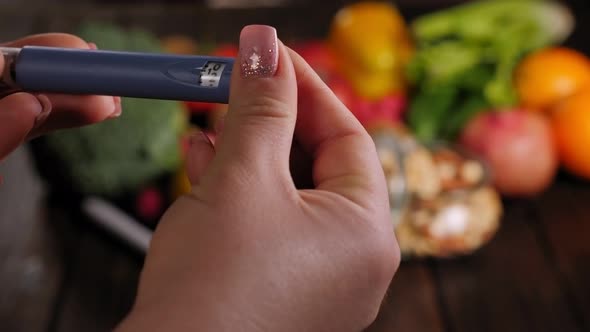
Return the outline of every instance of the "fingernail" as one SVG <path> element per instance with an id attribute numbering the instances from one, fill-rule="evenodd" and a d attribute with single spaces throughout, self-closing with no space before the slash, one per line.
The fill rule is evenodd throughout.
<path id="1" fill-rule="evenodd" d="M 121 101 L 121 97 L 113 97 L 115 108 L 113 112 L 109 117 L 110 119 L 119 117 L 122 113 Z"/>
<path id="2" fill-rule="evenodd" d="M 46 95 L 41 94 L 36 96 L 40 103 L 42 107 L 42 109 L 40 113 L 36 116 L 35 121 L 34 128 L 36 128 L 40 126 L 45 122 L 51 112 L 52 108 L 52 107 L 51 103 L 49 99 Z"/>
<path id="3" fill-rule="evenodd" d="M 95 43 L 91 42 L 88 43 L 89 49 L 93 50 L 97 50 L 97 45 Z"/>
<path id="4" fill-rule="evenodd" d="M 241 68 L 241 74 L 243 78 L 262 77 L 273 77 L 276 71 L 278 63 L 278 45 L 276 29 L 272 27 L 264 25 L 250 25 L 243 28 L 240 35 L 240 39 L 239 56 Z"/>
<path id="5" fill-rule="evenodd" d="M 192 146 L 196 144 L 205 143 L 211 145 L 212 145 L 212 143 L 208 135 L 203 131 L 198 131 L 198 133 L 195 133 L 190 136 L 189 141 L 189 145 Z"/>

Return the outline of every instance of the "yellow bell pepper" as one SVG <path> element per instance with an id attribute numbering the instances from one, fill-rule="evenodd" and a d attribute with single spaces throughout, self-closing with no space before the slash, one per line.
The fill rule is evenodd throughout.
<path id="1" fill-rule="evenodd" d="M 369 99 L 377 99 L 390 94 L 404 90 L 405 84 L 403 70 L 413 52 L 413 48 L 404 19 L 399 12 L 393 5 L 382 2 L 361 2 L 342 8 L 336 15 L 333 20 L 329 37 L 329 42 L 337 57 L 338 69 L 352 85 L 357 93 L 362 97 Z"/>

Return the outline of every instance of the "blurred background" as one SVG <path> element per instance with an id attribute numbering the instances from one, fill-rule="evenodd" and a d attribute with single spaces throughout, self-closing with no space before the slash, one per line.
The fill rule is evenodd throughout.
<path id="1" fill-rule="evenodd" d="M 33 33 L 62 32 L 77 34 L 101 49 L 235 57 L 240 29 L 246 24 L 269 24 L 276 27 L 280 38 L 302 55 L 373 136 L 390 189 L 392 222 L 405 258 L 376 322 L 367 331 L 590 331 L 590 97 L 590 5 L 589 1 L 495 0 L 483 1 L 433 0 L 359 1 L 263 0 L 144 1 L 0 0 L 0 41 L 9 41 Z M 190 188 L 182 167 L 187 134 L 196 129 L 204 130 L 214 139 L 216 122 L 227 112 L 226 105 L 124 98 L 121 118 L 90 127 L 61 131 L 31 142 L 0 163 L 0 331 L 102 331 L 112 329 L 131 307 L 148 240 L 164 210 Z"/>

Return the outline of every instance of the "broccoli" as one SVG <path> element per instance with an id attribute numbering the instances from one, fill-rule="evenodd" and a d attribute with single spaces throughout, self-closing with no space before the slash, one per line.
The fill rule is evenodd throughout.
<path id="1" fill-rule="evenodd" d="M 59 131 L 46 137 L 44 143 L 51 153 L 56 158 L 76 190 L 84 194 L 96 194 L 106 196 L 114 196 L 137 189 L 144 183 L 176 170 L 181 161 L 180 148 L 180 136 L 186 128 L 188 120 L 180 102 L 130 98 L 122 98 L 123 113 L 119 118 L 80 128 Z M 83 26 L 78 33 L 81 37 L 94 42 L 104 49 L 138 51 L 161 51 L 158 39 L 143 30 L 124 30 L 111 25 L 95 23 L 91 23 Z"/>

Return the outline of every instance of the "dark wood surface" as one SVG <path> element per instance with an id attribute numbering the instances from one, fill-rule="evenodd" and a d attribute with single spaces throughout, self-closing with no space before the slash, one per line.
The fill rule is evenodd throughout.
<path id="1" fill-rule="evenodd" d="M 502 227 L 491 243 L 471 256 L 444 260 L 430 259 L 403 263 L 391 286 L 379 317 L 368 332 L 410 331 L 414 332 L 465 331 L 590 331 L 590 185 L 561 176 L 550 190 L 534 199 L 506 201 Z M 132 303 L 143 257 L 100 230 L 82 216 L 68 217 L 46 204 L 46 190 L 32 168 L 28 150 L 21 149 L 0 166 L 0 173 L 6 178 L 0 188 L 0 331 L 30 332 L 45 331 L 108 331 L 125 315 Z M 87 6 L 83 11 L 37 8 L 34 15 L 16 8 L 0 12 L 0 35 L 4 41 L 30 33 L 51 30 L 67 31 L 83 17 L 110 19 L 126 24 L 142 24 L 146 22 L 162 33 L 197 31 L 206 39 L 231 39 L 242 25 L 254 22 L 276 24 L 285 34 L 302 38 L 324 34 L 335 6 L 316 7 L 303 26 L 292 20 L 279 20 L 280 16 L 305 16 L 307 7 L 269 17 L 268 11 L 252 11 L 233 20 L 232 11 L 222 12 L 201 20 L 194 20 L 195 13 L 163 5 L 159 7 L 123 8 L 117 11 Z M 589 54 L 590 1 L 570 1 L 579 19 L 577 29 L 568 43 Z M 440 3 L 431 0 L 418 2 L 406 1 L 410 15 L 422 11 L 421 5 Z M 214 28 L 217 21 L 227 22 L 223 31 Z M 177 17 L 172 25 L 165 17 Z"/>
<path id="2" fill-rule="evenodd" d="M 488 245 L 470 256 L 442 260 L 432 259 L 404 262 L 392 283 L 380 314 L 368 332 L 411 331 L 419 332 L 470 331 L 590 331 L 590 185 L 561 176 L 548 192 L 534 199 L 505 201 L 505 214 L 500 231 Z M 126 313 L 132 304 L 143 258 L 140 254 L 109 236 L 83 218 L 68 218 L 46 206 L 45 193 L 34 170 L 30 166 L 28 150 L 21 149 L 0 166 L 0 173 L 6 177 L 0 189 L 0 331 L 109 331 Z"/>

